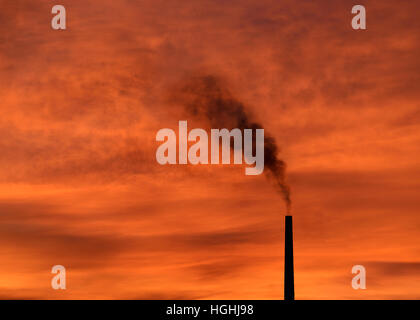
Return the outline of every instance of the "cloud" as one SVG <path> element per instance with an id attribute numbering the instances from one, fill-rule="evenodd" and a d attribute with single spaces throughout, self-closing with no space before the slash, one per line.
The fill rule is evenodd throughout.
<path id="1" fill-rule="evenodd" d="M 399 261 L 368 261 L 363 264 L 370 269 L 369 273 L 376 278 L 387 277 L 397 278 L 398 277 L 406 277 L 417 276 L 420 272 L 420 262 L 413 261 L 409 262 Z"/>
<path id="2" fill-rule="evenodd" d="M 194 74 L 213 74 L 223 79 L 234 97 L 243 102 L 281 146 L 280 155 L 288 164 L 289 180 L 294 193 L 294 208 L 297 297 L 315 298 L 419 297 L 418 289 L 413 283 L 416 278 L 418 249 L 418 119 L 419 75 L 418 2 L 366 1 L 368 30 L 359 33 L 350 28 L 352 1 L 327 1 L 307 2 L 263 0 L 219 1 L 184 1 L 174 4 L 164 1 L 100 1 L 62 0 L 68 11 L 68 28 L 64 33 L 51 30 L 51 4 L 24 0 L 0 2 L 0 136 L 0 218 L 2 297 L 58 298 L 49 288 L 51 264 L 62 263 L 69 266 L 69 290 L 59 298 L 256 298 L 279 299 L 282 288 L 282 266 L 283 212 L 281 200 L 264 178 L 243 176 L 243 168 L 232 166 L 160 166 L 155 163 L 156 133 L 161 128 L 175 126 L 185 115 L 168 100 L 170 90 Z M 353 263 L 365 260 L 374 272 L 390 280 L 392 271 L 400 274 L 397 287 L 384 283 L 366 296 L 355 295 L 348 280 Z"/>

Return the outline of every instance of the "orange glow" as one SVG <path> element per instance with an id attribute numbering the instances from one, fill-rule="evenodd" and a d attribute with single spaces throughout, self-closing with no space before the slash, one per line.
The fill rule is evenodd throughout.
<path id="1" fill-rule="evenodd" d="M 162 128 L 173 128 L 186 119 L 191 128 L 210 125 L 185 113 L 183 106 L 171 100 L 171 92 L 186 79 L 197 74 L 210 74 L 222 79 L 234 97 L 243 102 L 249 112 L 275 139 L 288 166 L 287 179 L 291 187 L 294 222 L 296 299 L 420 299 L 419 191 L 420 171 L 419 52 L 420 2 L 367 1 L 367 31 L 355 31 L 350 26 L 352 1 L 280 1 L 262 0 L 220 1 L 206 0 L 168 1 L 60 0 L 67 10 L 67 31 L 53 31 L 50 1 L 16 0 L 0 2 L 0 299 L 283 299 L 283 258 L 285 205 L 267 176 L 246 176 L 241 165 L 162 166 L 156 163 L 156 132 Z M 63 264 L 67 270 L 67 290 L 51 289 L 52 265 Z M 351 268 L 360 263 L 367 269 L 367 290 L 353 290 Z"/>

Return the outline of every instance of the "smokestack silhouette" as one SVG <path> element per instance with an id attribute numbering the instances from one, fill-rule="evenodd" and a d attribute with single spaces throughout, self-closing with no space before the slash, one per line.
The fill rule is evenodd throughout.
<path id="1" fill-rule="evenodd" d="M 284 265 L 284 300 L 290 301 L 294 300 L 294 273 L 293 250 L 293 233 L 292 216 L 285 216 L 285 251 L 284 260 L 285 258 Z"/>
<path id="2" fill-rule="evenodd" d="M 185 106 L 187 112 L 195 116 L 201 117 L 209 121 L 213 128 L 225 128 L 230 130 L 234 128 L 242 129 L 264 129 L 261 124 L 252 120 L 243 103 L 232 96 L 230 92 L 225 88 L 221 80 L 214 76 L 208 75 L 206 76 L 199 76 L 190 78 L 187 82 L 180 87 L 171 98 L 172 101 L 178 102 Z M 286 182 L 285 176 L 286 168 L 286 163 L 278 157 L 278 147 L 274 138 L 265 132 L 264 135 L 264 163 L 265 167 L 273 176 L 278 190 L 285 202 L 287 207 L 287 212 L 290 212 L 291 202 L 290 193 L 290 189 Z"/>

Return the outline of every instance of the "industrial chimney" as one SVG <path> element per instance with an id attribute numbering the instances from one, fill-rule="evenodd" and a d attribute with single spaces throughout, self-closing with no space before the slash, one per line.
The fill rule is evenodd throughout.
<path id="1" fill-rule="evenodd" d="M 284 300 L 290 301 L 294 300 L 294 273 L 293 250 L 293 233 L 292 220 L 292 216 L 285 216 L 285 247 L 284 260 L 285 258 L 284 267 Z"/>

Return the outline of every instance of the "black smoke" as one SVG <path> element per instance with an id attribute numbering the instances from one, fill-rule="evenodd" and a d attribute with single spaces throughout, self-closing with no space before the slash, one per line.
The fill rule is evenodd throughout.
<path id="1" fill-rule="evenodd" d="M 203 117 L 208 120 L 213 128 L 226 128 L 230 130 L 234 128 L 242 129 L 263 129 L 263 126 L 250 118 L 243 103 L 233 97 L 230 93 L 224 86 L 221 80 L 214 76 L 209 75 L 207 76 L 200 76 L 191 78 L 178 88 L 176 94 L 171 98 L 179 101 L 185 106 L 188 113 L 198 117 Z M 279 149 L 274 138 L 265 132 L 264 135 L 264 165 L 275 179 L 276 185 L 286 204 L 288 212 L 290 210 L 291 204 L 290 189 L 285 180 L 286 167 L 286 163 L 282 160 L 278 158 Z"/>

